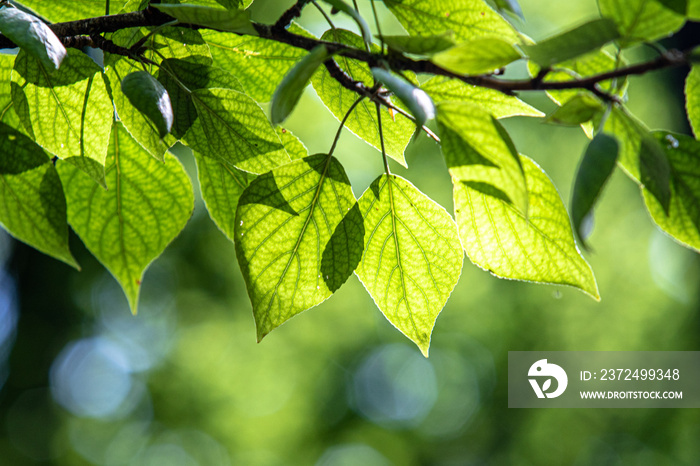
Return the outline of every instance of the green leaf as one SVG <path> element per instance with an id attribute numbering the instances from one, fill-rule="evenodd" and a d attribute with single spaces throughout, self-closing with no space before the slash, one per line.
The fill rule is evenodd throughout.
<path id="1" fill-rule="evenodd" d="M 629 176 L 655 196 L 666 212 L 668 211 L 671 198 L 670 177 L 670 166 L 666 155 L 660 144 L 651 134 L 644 124 L 622 109 L 614 107 L 611 112 L 605 124 L 605 131 L 615 136 L 620 144 L 619 155 L 619 164 Z"/>
<path id="2" fill-rule="evenodd" d="M 685 22 L 684 16 L 678 14 L 667 8 L 656 0 L 597 0 L 602 16 L 609 18 L 616 23 L 621 36 L 619 42 L 622 48 L 632 45 L 637 42 L 654 41 L 667 36 L 681 28 Z"/>
<path id="3" fill-rule="evenodd" d="M 687 19 L 695 21 L 700 21 L 700 0 L 688 0 L 687 13 Z"/>
<path id="4" fill-rule="evenodd" d="M 198 178 L 203 199 L 210 216 L 217 226 L 231 241 L 235 241 L 235 231 L 236 211 L 239 199 L 244 190 L 248 186 L 255 176 L 209 157 L 202 156 L 195 152 L 195 156 L 198 170 Z"/>
<path id="5" fill-rule="evenodd" d="M 144 56 L 157 64 L 166 59 L 178 59 L 204 65 L 212 65 L 212 58 L 209 47 L 199 31 L 182 27 L 168 27 L 158 30 L 157 34 L 150 35 L 142 45 L 145 49 Z M 143 39 L 150 31 L 145 28 L 124 28 L 112 34 L 111 40 L 116 44 L 125 48 L 130 48 Z M 105 54 L 105 66 L 111 65 L 118 61 L 130 61 L 135 68 L 136 64 L 119 55 Z M 148 71 L 155 75 L 156 70 L 149 66 Z"/>
<path id="6" fill-rule="evenodd" d="M 63 22 L 105 15 L 105 0 L 82 0 L 60 1 L 34 0 L 22 0 L 20 3 L 30 8 L 47 19 L 52 22 Z M 127 2 L 124 0 L 110 0 L 110 13 L 117 13 Z"/>
<path id="7" fill-rule="evenodd" d="M 245 94 L 229 89 L 201 89 L 192 91 L 191 95 L 198 117 L 185 135 L 184 141 L 195 151 L 248 172 L 260 174 L 286 163 L 290 160 L 271 124 L 258 104 Z"/>
<path id="8" fill-rule="evenodd" d="M 604 105 L 596 98 L 589 94 L 579 94 L 569 100 L 547 117 L 546 121 L 558 124 L 565 125 L 576 126 L 586 122 L 603 113 L 605 109 Z"/>
<path id="9" fill-rule="evenodd" d="M 55 70 L 59 68 L 67 53 L 65 48 L 53 31 L 43 22 L 34 16 L 12 7 L 5 7 L 0 10 L 0 32 L 11 40 L 18 46 L 38 59 L 45 68 Z"/>
<path id="10" fill-rule="evenodd" d="M 438 127 L 444 156 L 451 175 L 454 180 L 471 183 L 475 187 L 479 187 L 489 193 L 497 192 L 499 196 L 513 204 L 517 210 L 526 213 L 528 209 L 528 194 L 525 177 L 519 155 L 506 131 L 496 119 L 483 110 L 468 104 L 443 103 L 438 105 Z"/>
<path id="11" fill-rule="evenodd" d="M 308 156 L 308 150 L 299 138 L 298 138 L 288 130 L 281 127 L 277 127 L 276 132 L 289 156 L 292 160 L 297 160 Z"/>
<path id="12" fill-rule="evenodd" d="M 431 58 L 432 62 L 445 69 L 454 73 L 464 75 L 477 75 L 490 73 L 507 65 L 521 58 L 521 54 L 509 43 L 497 38 L 478 38 L 459 44 L 452 48 L 436 54 Z"/>
<path id="13" fill-rule="evenodd" d="M 449 30 L 453 31 L 458 42 L 483 37 L 498 37 L 510 43 L 515 43 L 520 41 L 517 31 L 502 17 L 494 11 L 482 0 L 444 0 L 437 2 L 427 2 L 423 0 L 384 0 L 385 4 L 405 28 L 409 34 L 424 36 L 442 33 Z"/>
<path id="14" fill-rule="evenodd" d="M 11 90 L 11 75 L 16 55 L 0 54 L 0 122 L 4 123 L 18 131 L 24 132 L 24 129 L 14 108 Z"/>
<path id="15" fill-rule="evenodd" d="M 571 205 L 571 212 L 574 231 L 585 247 L 585 240 L 589 234 L 585 231 L 587 219 L 592 218 L 592 211 L 601 192 L 615 168 L 618 156 L 618 144 L 615 138 L 604 133 L 598 133 L 589 144 L 577 170 Z"/>
<path id="16" fill-rule="evenodd" d="M 700 253 L 700 143 L 688 136 L 663 132 L 657 132 L 653 135 L 661 144 L 667 155 L 671 165 L 671 199 L 668 214 L 656 198 L 647 189 L 643 190 L 645 203 L 653 219 L 659 227 L 680 243 Z"/>
<path id="17" fill-rule="evenodd" d="M 547 39 L 533 45 L 523 45 L 522 48 L 526 55 L 542 67 L 548 67 L 561 62 L 572 59 L 598 49 L 607 43 L 620 37 L 615 22 L 607 18 L 603 18 L 587 22 L 571 30 Z"/>
<path id="18" fill-rule="evenodd" d="M 381 311 L 392 324 L 419 347 L 427 358 L 433 328 L 438 315 L 443 308 L 460 277 L 464 256 L 455 222 L 445 210 L 406 180 L 395 175 L 380 175 L 365 192 L 358 201 L 364 222 L 364 251 L 356 274 L 370 294 Z"/>
<path id="19" fill-rule="evenodd" d="M 686 107 L 689 122 L 696 137 L 700 137 L 700 66 L 695 65 L 691 67 L 691 70 L 687 76 L 685 85 Z"/>
<path id="20" fill-rule="evenodd" d="M 454 35 L 453 31 L 446 31 L 440 34 L 425 36 L 381 36 L 381 40 L 391 49 L 403 53 L 429 56 L 455 46 Z"/>
<path id="21" fill-rule="evenodd" d="M 191 91 L 210 88 L 232 89 L 243 93 L 241 83 L 230 73 L 222 69 L 206 65 L 198 64 L 179 59 L 167 59 L 162 62 L 157 77 L 162 82 L 171 97 L 175 116 L 172 133 L 178 139 L 183 137 L 197 118 L 197 112 L 191 96 Z"/>
<path id="22" fill-rule="evenodd" d="M 398 77 L 383 69 L 379 68 L 371 68 L 371 72 L 377 81 L 383 83 L 385 87 L 393 93 L 409 110 L 416 119 L 416 123 L 417 127 L 422 127 L 427 121 L 435 117 L 435 108 L 433 103 L 429 96 L 422 90 L 403 79 Z"/>
<path id="23" fill-rule="evenodd" d="M 47 154 L 27 137 L 4 123 L 0 123 L 0 151 L 3 155 L 0 159 L 0 223 L 4 229 L 14 237 L 38 250 L 79 269 L 78 265 L 70 252 L 68 242 L 68 226 L 66 218 L 66 203 L 61 182 L 55 168 Z"/>
<path id="24" fill-rule="evenodd" d="M 121 82 L 131 72 L 139 70 L 131 60 L 120 60 L 112 65 L 105 67 L 105 73 L 110 85 L 112 96 L 118 117 L 129 132 L 152 156 L 163 162 L 164 155 L 171 146 L 175 144 L 176 138 L 169 134 L 162 139 L 159 132 L 150 119 L 135 107 L 129 100 L 122 90 Z"/>
<path id="25" fill-rule="evenodd" d="M 658 0 L 660 4 L 673 11 L 677 13 L 682 15 L 686 15 L 688 11 L 688 6 L 689 0 Z"/>
<path id="26" fill-rule="evenodd" d="M 122 91 L 126 96 L 134 107 L 146 116 L 155 126 L 161 138 L 170 132 L 173 122 L 173 111 L 169 95 L 163 85 L 159 82 L 149 73 L 145 71 L 139 71 L 128 74 L 121 82 Z"/>
<path id="27" fill-rule="evenodd" d="M 514 96 L 510 96 L 496 90 L 471 85 L 458 80 L 440 76 L 435 76 L 423 83 L 420 87 L 429 94 L 432 100 L 437 104 L 444 102 L 459 102 L 473 104 L 487 111 L 496 118 L 504 118 L 514 116 L 521 116 L 542 117 L 544 114 Z"/>
<path id="28" fill-rule="evenodd" d="M 497 10 L 501 13 L 509 13 L 514 16 L 518 17 L 524 21 L 525 19 L 521 8 L 517 0 L 492 0 L 492 2 L 488 2 L 495 4 Z"/>
<path id="29" fill-rule="evenodd" d="M 274 93 L 271 105 L 271 121 L 273 125 L 277 125 L 284 121 L 294 108 L 298 102 L 304 90 L 309 83 L 312 76 L 318 68 L 329 56 L 328 51 L 324 45 L 320 45 L 316 47 L 295 65 L 284 77 Z"/>
<path id="30" fill-rule="evenodd" d="M 198 25 L 223 31 L 245 34 L 257 35 L 257 32 L 253 26 L 250 17 L 250 13 L 246 10 L 233 10 L 196 5 L 186 4 L 168 4 L 163 3 L 151 5 L 166 14 L 175 18 L 181 23 Z"/>
<path id="31" fill-rule="evenodd" d="M 342 0 L 323 0 L 332 6 L 334 10 L 340 11 L 351 17 L 357 24 L 361 32 L 364 43 L 368 45 L 372 43 L 372 36 L 369 27 L 363 17 L 359 13 L 358 11 L 351 7 Z"/>
<path id="32" fill-rule="evenodd" d="M 94 168 L 87 171 L 99 182 L 103 182 L 104 176 L 96 166 L 104 166 L 114 110 L 100 67 L 86 55 L 76 49 L 71 49 L 59 70 L 48 70 L 38 61 L 22 51 L 17 57 L 12 75 L 12 96 L 15 109 L 29 134 L 39 144 L 54 155 L 67 160 L 84 169 L 89 166 Z"/>
<path id="33" fill-rule="evenodd" d="M 497 196 L 491 195 L 465 182 L 453 178 L 455 214 L 465 251 L 474 264 L 501 278 L 521 280 L 576 287 L 599 300 L 597 285 L 591 269 L 576 247 L 568 215 L 555 187 L 540 167 L 527 157 L 521 156 L 526 176 L 529 196 L 529 214 L 527 218 L 510 204 Z"/>
<path id="34" fill-rule="evenodd" d="M 312 85 L 322 101 L 339 122 L 341 121 L 358 96 L 352 91 L 346 89 L 324 69 L 312 77 Z M 386 154 L 401 164 L 406 167 L 404 152 L 414 130 L 414 123 L 408 119 L 399 115 L 394 119 L 387 112 L 382 120 L 382 128 L 385 139 Z M 374 103 L 364 100 L 359 104 L 346 121 L 347 129 L 378 150 L 382 150 L 378 130 L 378 125 L 376 107 Z M 354 81 L 361 81 L 369 84 L 373 81 L 373 77 L 368 66 L 363 63 L 343 57 L 337 57 L 338 64 Z M 321 39 L 345 44 L 358 48 L 363 48 L 363 39 L 349 31 L 340 29 L 326 31 Z M 379 47 L 373 44 L 372 52 L 380 52 Z"/>
<path id="35" fill-rule="evenodd" d="M 279 82 L 280 76 L 286 75 L 293 66 L 303 57 L 307 54 L 306 50 L 271 40 L 254 37 L 223 33 L 209 30 L 205 30 L 201 32 L 209 46 L 216 65 L 234 74 L 241 83 L 246 93 L 259 102 L 269 102 Z M 308 37 L 314 36 L 293 22 L 287 32 Z"/>
<path id="36" fill-rule="evenodd" d="M 110 142 L 106 173 L 107 190 L 102 189 L 82 173 L 70 165 L 60 162 L 57 167 L 65 189 L 68 208 L 68 221 L 88 249 L 110 272 L 119 282 L 125 293 L 133 313 L 137 312 L 138 299 L 144 272 L 151 262 L 156 259 L 184 227 L 193 212 L 194 200 L 191 183 L 181 164 L 173 155 L 166 154 L 165 163 L 161 163 L 146 154 L 120 123 L 115 123 Z"/>
<path id="37" fill-rule="evenodd" d="M 278 168 L 255 179 L 244 192 L 239 201 L 235 225 L 236 250 L 238 259 L 253 307 L 259 341 L 271 331 L 295 315 L 320 303 L 332 295 L 349 278 L 359 261 L 362 253 L 363 223 L 345 171 L 338 161 L 330 155 L 317 154 Z"/>

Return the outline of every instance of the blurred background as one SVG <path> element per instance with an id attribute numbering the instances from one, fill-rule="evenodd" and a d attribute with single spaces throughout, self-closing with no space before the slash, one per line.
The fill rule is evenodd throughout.
<path id="1" fill-rule="evenodd" d="M 635 184 L 618 171 L 603 194 L 590 243 L 595 251 L 585 254 L 596 274 L 602 299 L 599 304 L 574 289 L 498 280 L 467 262 L 458 285 L 436 323 L 429 360 L 386 321 L 354 275 L 329 301 L 298 316 L 256 344 L 253 317 L 232 244 L 213 226 L 200 198 L 187 228 L 146 272 L 138 317 L 133 317 L 116 282 L 73 236 L 71 246 L 84 271 L 79 273 L 0 233 L 0 465 L 202 465 L 339 465 L 592 464 L 697 464 L 700 453 L 700 411 L 689 409 L 562 409 L 516 410 L 507 408 L 507 353 L 516 350 L 700 350 L 700 262 L 697 255 L 676 244 L 653 226 Z M 580 129 L 547 126 L 534 119 L 514 118 L 504 121 L 519 150 L 535 159 L 555 182 L 567 206 L 575 170 L 587 140 Z M 686 68 L 631 79 L 630 109 L 651 127 L 687 133 L 682 91 Z M 436 143 L 423 136 L 406 150 L 410 170 L 391 167 L 452 212 L 451 183 Z M 526 22 L 517 25 L 537 40 L 597 16 L 595 0 L 567 2 L 521 0 Z M 287 127 L 314 153 L 327 151 L 338 124 L 309 88 Z M 347 131 L 336 150 L 359 196 L 382 170 L 380 154 Z M 257 0 L 252 8 L 256 19 L 270 21 L 291 2 Z M 322 18 L 309 6 L 300 23 L 318 35 L 326 28 Z M 700 29 L 688 27 L 674 40 L 663 45 L 684 47 L 700 40 Z M 545 96 L 522 96 L 545 113 L 554 107 Z M 175 150 L 196 181 L 193 159 L 185 148 Z M 385 32 L 400 31 L 379 1 Z M 652 57 L 653 49 L 640 47 L 627 56 L 633 60 Z M 360 1 L 361 10 L 370 18 L 369 2 Z M 524 66 L 515 66 L 511 76 L 524 75 Z M 338 26 L 354 27 L 337 16 Z"/>

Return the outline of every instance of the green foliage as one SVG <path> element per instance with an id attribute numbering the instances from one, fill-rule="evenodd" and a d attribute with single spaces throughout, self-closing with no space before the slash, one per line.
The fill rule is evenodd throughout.
<path id="1" fill-rule="evenodd" d="M 361 35 L 332 26 L 319 39 L 290 20 L 266 24 L 251 21 L 250 0 L 195 0 L 170 4 L 154 3 L 134 27 L 114 26 L 110 17 L 92 22 L 90 32 L 108 34 L 103 42 L 93 33 L 93 44 L 104 49 L 104 69 L 82 50 L 62 45 L 89 39 L 74 24 L 50 26 L 22 10 L 4 7 L 0 11 L 0 31 L 21 48 L 16 56 L 0 54 L 0 224 L 14 237 L 74 267 L 78 267 L 68 247 L 68 224 L 117 280 L 136 313 L 141 281 L 147 267 L 183 229 L 194 209 L 192 186 L 179 161 L 167 151 L 178 143 L 193 150 L 201 196 L 211 219 L 233 243 L 253 309 L 259 340 L 294 316 L 330 298 L 355 272 L 385 317 L 427 356 L 434 324 L 460 277 L 465 252 L 474 264 L 502 278 L 572 286 L 599 300 L 596 278 L 576 244 L 607 180 L 618 165 L 638 184 L 653 221 L 684 246 L 700 251 L 699 174 L 700 145 L 691 136 L 652 132 L 626 109 L 628 75 L 656 67 L 651 62 L 627 69 L 628 48 L 673 34 L 690 18 L 699 19 L 698 1 L 654 0 L 598 0 L 601 17 L 536 43 L 523 35 L 498 12 L 523 16 L 517 1 L 449 0 L 387 0 L 383 3 L 408 34 L 384 36 L 349 2 L 327 0 L 314 5 L 352 17 Z M 583 127 L 592 140 L 581 160 L 574 187 L 570 218 L 554 184 L 533 159 L 520 155 L 501 118 L 517 116 L 543 117 L 544 113 L 519 99 L 519 91 L 545 91 L 558 107 L 542 122 Z M 391 173 L 389 158 L 407 167 L 405 155 L 413 133 L 425 132 L 439 144 L 452 182 L 454 217 L 405 179 Z M 342 125 L 328 151 L 310 157 L 304 143 L 278 124 L 290 116 L 310 81 L 321 102 Z M 385 170 L 364 177 L 375 180 L 357 201 L 341 159 L 333 157 L 343 126 L 377 150 Z M 108 4 L 100 0 L 45 2 L 22 2 L 48 20 L 58 22 L 103 15 Z M 696 135 L 700 124 L 700 75 L 695 65 L 685 81 L 687 115 Z M 525 59 L 532 79 L 503 78 L 499 69 Z M 147 1 L 109 3 L 109 14 L 146 9 Z M 690 55 L 668 52 L 668 64 L 690 63 Z M 307 2 L 299 2 L 287 19 L 303 14 Z M 269 4 L 278 19 L 285 13 L 274 1 Z M 423 141 L 415 145 L 415 157 L 423 157 Z"/>
<path id="2" fill-rule="evenodd" d="M 454 220 L 443 208 L 419 191 L 408 181 L 395 175 L 382 175 L 375 180 L 358 201 L 359 207 L 364 224 L 364 251 L 356 273 L 384 315 L 394 326 L 415 343 L 427 358 L 432 330 L 438 315 L 458 281 L 463 265 L 463 252 Z"/>
<path id="3" fill-rule="evenodd" d="M 57 70 L 48 70 L 40 62 L 23 51 L 18 54 L 12 74 L 12 96 L 14 107 L 28 133 L 40 145 L 53 154 L 74 164 L 100 183 L 104 177 L 104 166 L 113 115 L 113 107 L 101 69 L 88 57 L 73 48 L 68 53 L 61 68 Z"/>
<path id="4" fill-rule="evenodd" d="M 301 60 L 287 73 L 274 93 L 270 111 L 272 124 L 276 125 L 284 121 L 294 108 L 298 102 L 311 77 L 322 63 L 328 58 L 328 51 L 324 45 L 320 45 L 314 49 Z"/>
<path id="5" fill-rule="evenodd" d="M 521 156 L 527 180 L 529 200 L 529 217 L 516 209 L 501 194 L 474 184 L 453 178 L 456 218 L 465 250 L 473 263 L 499 277 L 537 282 L 575 286 L 599 300 L 598 289 L 592 270 L 577 249 L 566 210 L 552 182 L 532 160 Z"/>
<path id="6" fill-rule="evenodd" d="M 7 7 L 0 9 L 0 32 L 40 61 L 43 67 L 52 70 L 58 69 L 67 52 L 64 46 L 46 24 L 34 16 L 15 8 Z"/>
<path id="7" fill-rule="evenodd" d="M 253 307 L 259 340 L 291 317 L 324 301 L 346 281 L 356 267 L 362 253 L 363 223 L 349 181 L 341 164 L 330 155 L 318 154 L 294 162 L 273 170 L 257 178 L 246 188 L 239 201 L 235 227 L 236 251 Z"/>
<path id="8" fill-rule="evenodd" d="M 228 9 L 214 8 L 206 6 L 187 4 L 154 4 L 155 8 L 175 18 L 181 23 L 197 25 L 222 31 L 242 33 L 255 35 L 256 32 L 250 20 L 249 13 L 245 10 Z"/>
<path id="9" fill-rule="evenodd" d="M 357 98 L 357 94 L 347 89 L 331 76 L 327 70 L 322 70 L 311 79 L 314 89 L 331 113 L 340 121 L 348 111 Z M 345 124 L 347 128 L 363 140 L 379 150 L 381 149 L 376 108 L 372 102 L 363 101 L 359 104 L 357 110 L 351 113 Z M 410 139 L 414 124 L 403 118 L 390 119 L 385 116 L 382 127 L 385 138 L 385 149 L 388 156 L 405 166 L 404 151 Z M 373 83 L 373 77 L 368 66 L 355 60 L 343 57 L 338 59 L 338 64 L 353 80 L 368 83 Z M 352 32 L 341 29 L 327 31 L 320 39 L 333 41 L 359 48 L 363 47 L 362 39 Z M 373 45 L 372 52 L 378 52 L 380 47 Z"/>
<path id="10" fill-rule="evenodd" d="M 528 56 L 541 67 L 550 67 L 555 64 L 572 59 L 598 49 L 609 42 L 621 37 L 614 22 L 606 18 L 588 22 L 572 30 L 532 45 L 522 45 L 523 49 Z"/>
<path id="11" fill-rule="evenodd" d="M 604 133 L 598 133 L 588 145 L 576 174 L 571 205 L 571 214 L 574 231 L 584 246 L 587 235 L 584 223 L 592 222 L 592 210 L 604 186 L 613 172 L 618 158 L 618 144 L 616 139 Z"/>
<path id="12" fill-rule="evenodd" d="M 155 126 L 161 138 L 171 131 L 173 122 L 173 111 L 169 95 L 161 83 L 154 78 L 151 74 L 145 71 L 139 71 L 128 74 L 121 82 L 121 89 L 132 105 L 141 113 L 150 119 Z"/>
<path id="13" fill-rule="evenodd" d="M 146 268 L 165 248 L 184 227 L 192 213 L 194 200 L 190 181 L 182 166 L 174 156 L 167 154 L 163 164 L 148 156 L 118 122 L 113 127 L 106 164 L 106 190 L 97 185 L 94 181 L 71 165 L 59 162 L 57 169 L 64 187 L 68 209 L 68 222 L 86 246 L 120 283 L 127 297 L 133 313 L 136 314 L 142 278 Z"/>
<path id="14" fill-rule="evenodd" d="M 520 54 L 509 42 L 496 38 L 478 38 L 461 43 L 456 46 L 434 55 L 431 60 L 436 64 L 452 72 L 463 75 L 474 75 L 490 73 L 511 63 L 521 58 Z"/>
<path id="15" fill-rule="evenodd" d="M 61 183 L 55 168 L 46 153 L 27 137 L 7 125 L 0 123 L 0 153 L 5 154 L 12 154 L 12 157 L 5 156 L 0 158 L 0 223 L 5 230 L 23 242 L 74 267 L 79 268 L 68 247 L 68 226 L 66 218 L 66 203 Z"/>

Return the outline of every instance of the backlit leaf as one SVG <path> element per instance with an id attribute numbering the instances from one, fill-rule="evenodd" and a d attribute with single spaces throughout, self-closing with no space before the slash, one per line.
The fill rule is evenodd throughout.
<path id="1" fill-rule="evenodd" d="M 464 256 L 456 224 L 447 212 L 406 180 L 395 175 L 380 175 L 365 192 L 358 201 L 364 222 L 364 251 L 356 273 L 385 317 L 400 331 L 415 343 L 427 358 L 431 335 L 436 319 L 457 283 L 462 269 Z"/>
<path id="2" fill-rule="evenodd" d="M 506 20 L 493 10 L 482 0 L 444 0 L 437 2 L 427 2 L 423 0 L 385 0 L 384 3 L 411 35 L 420 35 L 424 36 L 442 33 L 449 30 L 453 31 L 458 42 L 481 37 L 498 37 L 511 43 L 520 42 L 516 30 Z"/>
<path id="3" fill-rule="evenodd" d="M 214 8 L 206 6 L 187 4 L 169 4 L 161 3 L 152 5 L 164 13 L 177 19 L 182 23 L 198 25 L 222 31 L 232 32 L 255 35 L 257 33 L 250 19 L 250 13 L 246 10 L 241 10 Z"/>
<path id="4" fill-rule="evenodd" d="M 197 118 L 197 112 L 191 94 L 194 90 L 210 88 L 232 89 L 243 93 L 241 83 L 229 72 L 219 68 L 178 59 L 167 59 L 162 62 L 157 76 L 159 80 L 165 87 L 170 95 L 175 116 L 172 133 L 177 138 L 182 138 L 187 132 Z"/>
<path id="5" fill-rule="evenodd" d="M 546 121 L 559 124 L 575 126 L 586 122 L 603 112 L 605 108 L 599 100 L 591 95 L 587 94 L 579 94 L 569 100 L 547 117 Z"/>
<path id="6" fill-rule="evenodd" d="M 71 49 L 59 70 L 48 70 L 38 61 L 22 51 L 17 57 L 12 75 L 12 94 L 15 109 L 28 132 L 37 143 L 53 154 L 70 162 L 89 173 L 95 180 L 102 182 L 104 165 L 114 111 L 100 67 L 86 55 L 76 49 Z"/>
<path id="7" fill-rule="evenodd" d="M 500 123 L 485 111 L 468 104 L 443 103 L 438 105 L 438 127 L 446 163 L 454 180 L 468 183 L 489 193 L 498 192 L 498 196 L 508 200 L 519 212 L 527 213 L 528 195 L 525 177 L 520 159 L 512 141 Z"/>
<path id="8" fill-rule="evenodd" d="M 110 272 L 118 281 L 126 294 L 132 313 L 136 313 L 143 274 L 151 262 L 156 259 L 184 227 L 191 215 L 194 201 L 191 183 L 180 162 L 172 155 L 166 154 L 164 164 L 147 155 L 120 123 L 115 123 L 110 142 L 106 170 L 106 182 L 109 189 L 103 189 L 69 164 L 59 163 L 57 167 L 65 190 L 68 207 L 68 221 L 88 249 Z"/>
<path id="9" fill-rule="evenodd" d="M 199 89 L 192 92 L 191 96 L 198 116 L 185 136 L 184 140 L 192 149 L 204 155 L 252 173 L 263 173 L 290 161 L 290 159 L 266 116 L 258 104 L 245 94 L 229 89 Z"/>
<path id="10" fill-rule="evenodd" d="M 514 96 L 510 96 L 496 90 L 471 85 L 458 80 L 440 76 L 434 76 L 419 86 L 428 93 L 435 104 L 443 102 L 459 102 L 473 104 L 487 111 L 496 118 L 504 118 L 514 116 L 520 116 L 543 117 L 543 113 Z"/>
<path id="11" fill-rule="evenodd" d="M 6 54 L 0 54 L 0 122 L 4 123 L 16 130 L 24 133 L 24 129 L 14 108 L 11 89 L 11 74 L 14 66 L 15 56 Z"/>
<path id="12" fill-rule="evenodd" d="M 540 167 L 528 158 L 521 155 L 526 176 L 529 196 L 529 214 L 527 218 L 507 201 L 453 178 L 455 214 L 465 251 L 473 263 L 499 277 L 503 278 L 573 286 L 599 300 L 597 285 L 590 267 L 576 247 L 568 215 L 555 187 Z"/>
<path id="13" fill-rule="evenodd" d="M 255 177 L 255 176 L 209 157 L 202 156 L 195 152 L 199 182 L 203 199 L 210 216 L 217 226 L 233 242 L 235 238 L 234 233 L 238 201 L 243 191 Z"/>
<path id="14" fill-rule="evenodd" d="M 606 17 L 588 22 L 571 30 L 531 45 L 523 45 L 522 47 L 527 56 L 543 67 L 549 67 L 557 63 L 572 59 L 598 49 L 607 43 L 621 37 L 614 22 Z"/>
<path id="15" fill-rule="evenodd" d="M 131 60 L 119 60 L 112 65 L 105 67 L 106 76 L 109 81 L 115 107 L 120 120 L 132 136 L 155 158 L 162 161 L 165 153 L 177 140 L 169 133 L 162 138 L 159 132 L 147 116 L 137 109 L 129 100 L 122 90 L 120 83 L 127 75 L 140 69 Z"/>
<path id="16" fill-rule="evenodd" d="M 12 7 L 5 7 L 0 10 L 0 32 L 21 48 L 39 60 L 44 68 L 51 70 L 57 70 L 67 54 L 66 49 L 51 29 L 43 22 L 34 16 Z"/>
<path id="17" fill-rule="evenodd" d="M 201 33 L 208 44 L 216 65 L 234 74 L 241 83 L 246 93 L 259 102 L 269 102 L 279 83 L 280 77 L 286 75 L 297 62 L 308 53 L 306 50 L 263 38 L 224 33 L 206 30 Z M 287 30 L 292 33 L 308 37 L 314 37 L 294 22 Z"/>
<path id="18" fill-rule="evenodd" d="M 664 132 L 657 132 L 653 135 L 659 141 L 665 152 L 671 165 L 671 199 L 668 214 L 658 200 L 646 190 L 643 190 L 645 203 L 654 221 L 663 230 L 680 243 L 700 253 L 700 143 L 689 136 Z"/>
<path id="19" fill-rule="evenodd" d="M 365 44 L 371 44 L 372 40 L 372 36 L 370 32 L 369 27 L 364 19 L 357 10 L 350 6 L 342 0 L 322 0 L 324 1 L 332 6 L 334 10 L 342 12 L 351 17 L 357 24 L 364 40 Z"/>
<path id="20" fill-rule="evenodd" d="M 94 17 L 100 16 L 105 14 L 105 0 L 82 0 L 60 1 L 34 0 L 22 0 L 21 4 L 26 6 L 52 22 L 62 22 Z M 117 13 L 127 2 L 124 0 L 110 0 L 110 13 Z"/>
<path id="21" fill-rule="evenodd" d="M 350 276 L 360 260 L 364 233 L 362 219 L 344 169 L 336 159 L 326 154 L 317 154 L 275 169 L 253 180 L 240 198 L 235 223 L 236 252 L 253 307 L 259 341 L 271 331 L 295 315 L 320 303 L 332 295 Z"/>
<path id="22" fill-rule="evenodd" d="M 667 36 L 681 28 L 685 21 L 685 17 L 669 9 L 656 0 L 598 0 L 599 9 L 603 16 L 612 20 L 616 23 L 621 37 L 619 42 L 623 48 L 638 42 L 653 41 Z"/>
<path id="23" fill-rule="evenodd" d="M 521 54 L 509 43 L 497 38 L 478 38 L 458 44 L 454 47 L 433 55 L 431 61 L 444 69 L 460 75 L 477 75 L 490 73 L 507 65 L 521 58 Z"/>
<path id="24" fill-rule="evenodd" d="M 346 89 L 324 69 L 312 77 L 313 87 L 318 95 L 337 120 L 341 121 L 358 96 L 355 92 Z M 382 120 L 382 125 L 387 155 L 406 167 L 404 150 L 410 140 L 414 127 L 414 123 L 403 116 L 399 115 L 392 119 L 386 112 Z M 346 125 L 347 129 L 378 150 L 382 150 L 379 137 L 377 115 L 375 104 L 365 99 L 355 109 L 347 120 Z M 373 78 L 369 68 L 366 64 L 343 57 L 337 57 L 338 64 L 346 73 L 356 81 L 360 81 L 371 85 Z M 362 39 L 349 31 L 341 29 L 325 31 L 322 40 L 334 41 L 350 45 L 357 48 L 363 48 Z M 373 44 L 372 51 L 379 52 L 379 47 Z"/>
<path id="25" fill-rule="evenodd" d="M 622 109 L 614 107 L 610 113 L 605 125 L 605 131 L 614 135 L 620 144 L 619 151 L 619 163 L 628 175 L 657 198 L 657 199 L 667 212 L 671 198 L 670 181 L 670 166 L 665 152 L 657 140 L 651 134 L 644 124 Z"/>
<path id="26" fill-rule="evenodd" d="M 43 150 L 27 137 L 4 123 L 0 123 L 0 190 L 0 223 L 5 230 L 18 239 L 40 251 L 45 253 L 74 267 L 79 268 L 69 249 L 68 242 L 68 226 L 66 216 L 66 202 L 61 182 L 54 166 L 49 157 Z"/>
<path id="27" fill-rule="evenodd" d="M 420 55 L 432 55 L 436 53 L 450 48 L 455 45 L 454 34 L 451 30 L 440 34 L 426 36 L 381 36 L 381 40 L 391 49 L 404 53 Z"/>
<path id="28" fill-rule="evenodd" d="M 691 70 L 687 76 L 685 85 L 686 107 L 689 122 L 696 137 L 700 137 L 700 66 L 695 65 L 691 67 Z"/>

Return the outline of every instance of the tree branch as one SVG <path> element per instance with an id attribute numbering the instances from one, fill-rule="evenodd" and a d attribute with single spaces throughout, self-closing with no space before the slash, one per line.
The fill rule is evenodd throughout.
<path id="1" fill-rule="evenodd" d="M 400 54 L 383 55 L 378 53 L 371 53 L 341 44 L 319 40 L 291 33 L 287 29 L 292 20 L 300 15 L 302 10 L 311 0 L 299 0 L 284 13 L 274 25 L 253 24 L 260 37 L 307 50 L 311 50 L 322 43 L 330 53 L 361 61 L 373 66 L 381 60 L 388 62 L 391 68 L 397 71 L 408 71 L 438 75 L 460 80 L 471 85 L 497 90 L 510 95 L 522 91 L 542 91 L 551 90 L 582 89 L 590 91 L 604 99 L 616 101 L 616 97 L 604 92 L 598 87 L 599 83 L 612 79 L 641 74 L 660 69 L 681 66 L 689 63 L 689 51 L 669 50 L 652 60 L 587 77 L 562 81 L 546 81 L 543 75 L 521 80 L 499 79 L 493 75 L 473 76 L 464 76 L 449 71 L 427 60 L 416 60 Z M 115 49 L 107 50 L 105 39 L 94 41 L 96 35 L 112 32 L 127 28 L 160 26 L 174 19 L 151 6 L 142 11 L 91 18 L 48 25 L 67 47 L 96 46 L 112 53 L 126 54 Z M 338 82 L 349 90 L 368 97 L 369 88 L 362 83 L 356 82 L 341 70 L 333 60 L 328 60 L 325 67 Z M 17 46 L 5 36 L 0 35 L 0 48 L 12 48 Z M 382 105 L 391 104 L 383 96 L 376 94 L 373 100 L 383 99 Z M 200 28 L 195 25 L 179 24 L 174 27 Z"/>

